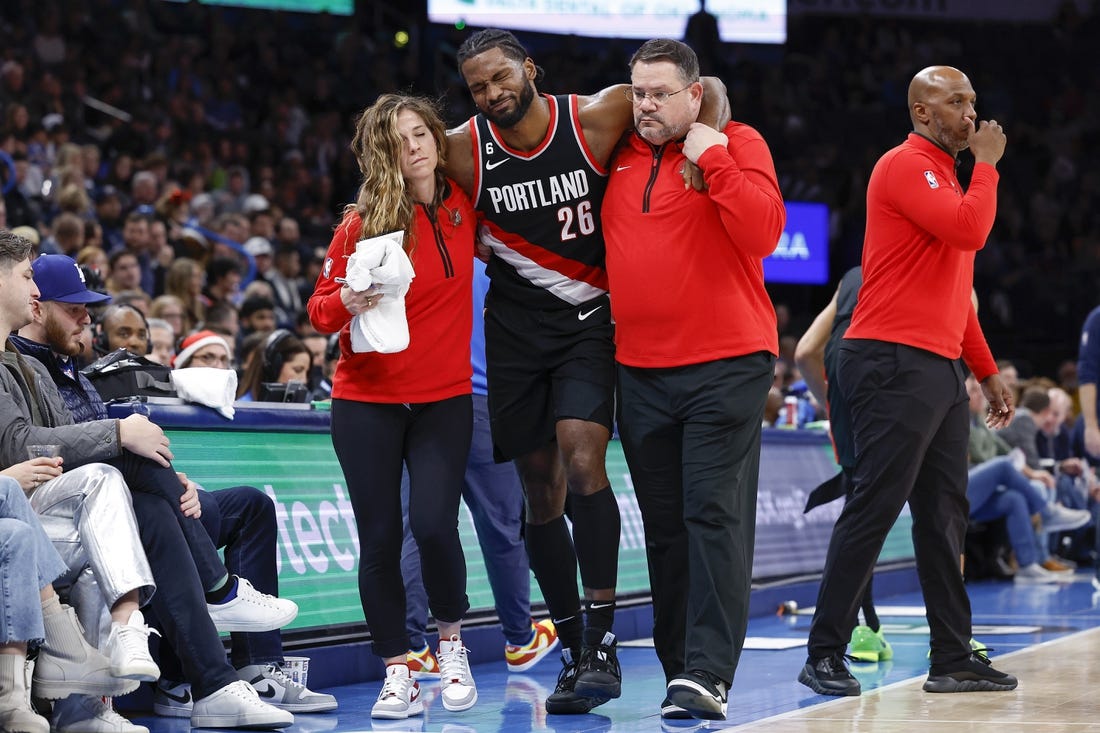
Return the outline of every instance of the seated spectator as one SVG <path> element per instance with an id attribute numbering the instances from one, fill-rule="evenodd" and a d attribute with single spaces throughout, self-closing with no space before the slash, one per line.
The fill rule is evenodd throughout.
<path id="1" fill-rule="evenodd" d="M 205 311 L 206 303 L 202 294 L 206 281 L 206 271 L 198 261 L 188 258 L 177 258 L 169 267 L 165 280 L 165 294 L 175 296 L 182 303 L 184 311 L 182 327 L 177 332 L 177 338 L 181 338 L 191 332 L 206 316 Z"/>
<path id="2" fill-rule="evenodd" d="M 262 236 L 254 236 L 245 241 L 243 246 L 246 252 L 253 257 L 256 268 L 256 276 L 260 278 L 266 278 L 267 274 L 273 267 L 273 261 L 274 249 L 269 239 Z"/>
<path id="3" fill-rule="evenodd" d="M 201 324 L 201 328 L 212 331 L 225 338 L 232 348 L 240 341 L 240 328 L 239 313 L 237 307 L 231 303 L 224 302 L 212 305 L 207 311 L 205 321 Z M 234 348 L 232 354 L 237 355 L 238 349 Z"/>
<path id="4" fill-rule="evenodd" d="M 152 346 L 148 327 L 145 317 L 139 309 L 127 304 L 111 304 L 104 309 L 94 327 L 96 351 L 102 354 L 110 353 L 122 347 L 134 355 L 144 355 L 150 351 Z"/>
<path id="5" fill-rule="evenodd" d="M 84 245 L 84 222 L 78 215 L 71 213 L 65 213 L 60 215 L 54 220 L 52 228 L 52 242 L 57 253 L 64 254 L 74 258 Z"/>
<path id="6" fill-rule="evenodd" d="M 79 252 L 75 257 L 76 261 L 82 266 L 98 274 L 101 279 L 105 280 L 109 271 L 109 260 L 105 251 L 100 246 L 86 245 Z"/>
<path id="7" fill-rule="evenodd" d="M 1042 583 L 1059 582 L 1058 574 L 1049 567 L 1047 553 L 1036 536 L 1031 517 L 1038 515 L 1046 532 L 1078 528 L 1090 520 L 1089 513 L 1070 509 L 1053 502 L 1043 488 L 1027 478 L 1009 455 L 1012 449 L 985 425 L 986 403 L 979 384 L 971 375 L 966 382 L 969 399 L 970 421 L 969 456 L 971 465 L 967 489 L 971 520 L 981 523 L 1004 517 L 1008 536 L 1019 566 L 1013 580 L 1023 583 Z"/>
<path id="8" fill-rule="evenodd" d="M 0 473 L 15 479 L 26 494 L 46 533 L 69 570 L 54 583 L 62 589 L 80 619 L 87 642 L 109 658 L 112 676 L 139 681 L 155 681 L 161 673 L 149 653 L 149 631 L 139 607 L 148 603 L 156 586 L 141 542 L 128 489 L 119 470 L 103 464 L 87 464 L 63 472 L 61 457 L 40 456 L 10 466 Z M 108 702 L 95 695 L 74 694 L 54 703 L 52 711 L 53 728 L 63 732 L 105 727 L 118 733 L 147 733 L 147 729 L 130 723 L 116 714 Z"/>
<path id="9" fill-rule="evenodd" d="M 1030 477 L 1041 482 L 1053 502 L 1057 497 L 1057 480 L 1052 469 L 1053 465 L 1047 467 L 1039 452 L 1039 437 L 1044 425 L 1052 428 L 1057 416 L 1052 408 L 1047 386 L 1027 386 L 1022 389 L 1018 408 L 1012 422 L 997 433 L 1010 447 L 1019 448 L 1023 453 L 1026 466 L 1030 473 Z M 1063 561 L 1048 556 L 1043 564 L 1046 569 L 1058 572 L 1072 571 L 1073 567 Z M 1042 541 L 1044 549 L 1048 546 L 1050 541 L 1049 536 L 1043 536 Z"/>
<path id="10" fill-rule="evenodd" d="M 137 254 L 127 249 L 117 249 L 110 254 L 108 260 L 108 269 L 107 284 L 109 293 L 115 294 L 125 290 L 141 290 L 142 273 Z"/>
<path id="11" fill-rule="evenodd" d="M 215 257 L 206 268 L 206 286 L 204 292 L 207 307 L 217 303 L 225 302 L 237 305 L 242 279 L 241 267 L 236 259 L 228 257 Z"/>
<path id="12" fill-rule="evenodd" d="M 164 366 L 170 366 L 175 354 L 175 345 L 174 330 L 168 321 L 151 317 L 147 321 L 147 327 L 151 349 L 146 355 L 148 359 Z"/>
<path id="13" fill-rule="evenodd" d="M 325 355 L 329 339 L 322 335 L 315 332 L 308 335 L 300 335 L 301 341 L 311 355 L 311 360 L 307 383 L 313 400 L 329 399 L 331 392 L 331 382 L 326 380 L 325 365 Z"/>
<path id="14" fill-rule="evenodd" d="M 274 304 L 269 298 L 256 296 L 245 298 L 239 310 L 240 336 L 246 336 L 252 333 L 269 333 L 275 330 L 277 326 L 276 314 Z"/>
<path id="15" fill-rule="evenodd" d="M 13 326 L 27 327 L 26 339 L 13 336 L 9 340 L 34 355 L 31 359 L 10 348 L 3 355 L 16 368 L 0 370 L 0 422 L 9 427 L 0 438 L 0 462 L 25 452 L 28 443 L 60 444 L 62 457 L 72 466 L 99 461 L 118 465 L 130 489 L 143 544 L 160 591 L 153 596 L 153 607 L 169 642 L 182 654 L 195 699 L 190 720 L 195 727 L 283 727 L 294 721 L 292 716 L 259 700 L 254 688 L 244 683 L 226 662 L 215 622 L 225 631 L 273 630 L 291 621 L 297 612 L 296 604 L 257 592 L 248 581 L 228 573 L 209 537 L 195 518 L 198 500 L 192 484 L 172 471 L 167 439 L 160 429 L 138 414 L 117 420 L 92 417 L 76 425 L 57 384 L 63 384 L 70 400 L 81 394 L 81 414 L 105 409 L 83 374 L 69 374 L 65 369 L 79 325 L 88 321 L 85 299 L 100 297 L 85 290 L 74 261 L 61 255 L 41 257 L 31 267 L 28 242 L 0 232 L 0 286 L 6 292 L 24 288 L 27 298 L 10 297 L 0 304 L 0 336 L 6 336 Z M 46 300 L 42 303 L 32 273 L 44 283 Z M 45 328 L 47 318 L 56 319 L 58 327 Z M 27 380 L 32 379 L 36 389 L 29 390 Z"/>
<path id="16" fill-rule="evenodd" d="M 288 385 L 295 383 L 306 386 L 311 363 L 311 354 L 298 338 L 286 329 L 278 329 L 267 336 L 262 345 L 255 350 L 239 383 L 237 397 L 239 401 L 282 401 L 274 397 L 268 396 L 268 384 Z"/>
<path id="17" fill-rule="evenodd" d="M 0 598 L 0 630 L 3 640 L 0 644 L 0 730 L 28 733 L 50 733 L 50 723 L 36 713 L 30 705 L 32 690 L 27 687 L 26 666 L 29 643 L 40 642 L 32 683 L 33 695 L 50 700 L 62 700 L 77 695 L 119 695 L 137 688 L 137 681 L 115 677 L 111 671 L 111 661 L 85 640 L 73 608 L 61 604 L 52 584 L 70 571 L 53 546 L 18 482 L 5 472 L 0 477 L 0 571 L 4 580 L 4 592 Z M 126 725 L 120 731 L 143 729 Z"/>
<path id="18" fill-rule="evenodd" d="M 301 291 L 303 280 L 301 276 L 301 255 L 298 246 L 283 244 L 276 250 L 273 267 L 264 276 L 273 288 L 275 305 L 282 323 L 291 323 L 297 314 L 304 311 L 303 301 Z"/>
<path id="19" fill-rule="evenodd" d="M 205 330 L 191 334 L 180 343 L 180 348 L 172 363 L 173 368 L 178 369 L 193 367 L 210 367 L 227 369 L 231 368 L 232 356 L 232 351 L 227 341 L 221 336 L 211 331 Z"/>
<path id="20" fill-rule="evenodd" d="M 160 319 L 169 324 L 172 332 L 172 340 L 173 346 L 181 338 L 191 331 L 186 326 L 186 315 L 184 303 L 176 296 L 165 294 L 154 299 L 151 304 L 148 313 L 149 318 Z"/>
<path id="21" fill-rule="evenodd" d="M 1093 518 L 1090 525 L 1070 533 L 1062 538 L 1065 553 L 1070 559 L 1061 559 L 1063 563 L 1071 564 L 1073 558 L 1089 562 L 1096 562 L 1092 554 L 1096 548 L 1096 529 L 1100 524 L 1100 483 L 1085 457 L 1076 455 L 1074 450 L 1073 431 L 1066 421 L 1072 407 L 1072 397 L 1061 387 L 1052 387 L 1047 390 L 1050 398 L 1050 418 L 1040 425 L 1037 442 L 1040 459 L 1044 464 L 1048 464 L 1056 475 L 1057 501 L 1070 508 L 1090 511 Z M 1091 531 L 1094 541 L 1090 544 L 1087 539 Z"/>

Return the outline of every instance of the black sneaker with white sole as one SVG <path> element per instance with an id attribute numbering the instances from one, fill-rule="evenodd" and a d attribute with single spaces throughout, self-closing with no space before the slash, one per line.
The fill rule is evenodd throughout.
<path id="1" fill-rule="evenodd" d="M 622 676 L 616 650 L 616 636 L 610 632 L 605 632 L 599 644 L 591 645 L 587 644 L 583 647 L 577 669 L 575 688 L 577 694 L 594 700 L 601 704 L 611 699 L 620 697 Z"/>
<path id="2" fill-rule="evenodd" d="M 924 691 L 938 693 L 970 692 L 981 691 L 1010 691 L 1015 689 L 1019 683 L 1014 676 L 995 670 L 986 657 L 972 653 L 966 660 L 956 665 L 944 668 L 933 665 L 923 686 Z"/>
<path id="3" fill-rule="evenodd" d="M 816 659 L 809 657 L 797 680 L 819 694 L 837 696 L 857 696 L 861 694 L 860 682 L 853 677 L 845 664 L 845 654 L 837 654 Z"/>
<path id="4" fill-rule="evenodd" d="M 578 654 L 572 649 L 564 647 L 561 655 L 563 667 L 559 674 L 555 690 L 546 700 L 545 705 L 548 714 L 585 714 L 601 703 L 593 699 L 578 695 L 574 689 L 577 677 L 577 665 L 576 658 Z"/>
<path id="5" fill-rule="evenodd" d="M 672 704 L 681 708 L 694 718 L 708 720 L 726 720 L 728 684 L 712 674 L 701 670 L 693 670 L 676 676 L 667 684 L 667 697 Z"/>
<path id="6" fill-rule="evenodd" d="M 692 715 L 685 709 L 673 703 L 666 694 L 666 698 L 662 702 L 660 708 L 661 718 L 665 720 L 687 720 L 692 719 Z"/>

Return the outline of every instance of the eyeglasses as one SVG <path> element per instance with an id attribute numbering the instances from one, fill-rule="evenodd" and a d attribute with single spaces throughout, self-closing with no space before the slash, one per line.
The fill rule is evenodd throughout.
<path id="1" fill-rule="evenodd" d="M 657 106 L 661 106 L 668 102 L 669 98 L 690 88 L 693 85 L 689 85 L 679 90 L 672 92 L 646 92 L 633 87 L 625 91 L 630 99 L 631 98 L 634 104 L 639 105 L 647 98 Z"/>
<path id="2" fill-rule="evenodd" d="M 229 364 L 229 359 L 227 355 L 223 354 L 205 352 L 196 354 L 192 357 L 191 361 L 196 363 L 210 365 L 215 365 L 228 368 Z"/>

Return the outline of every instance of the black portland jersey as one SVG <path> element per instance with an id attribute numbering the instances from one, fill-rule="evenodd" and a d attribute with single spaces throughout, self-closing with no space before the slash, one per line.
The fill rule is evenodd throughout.
<path id="1" fill-rule="evenodd" d="M 600 223 L 600 210 L 608 172 L 595 160 L 584 139 L 578 117 L 578 105 L 576 95 L 546 96 L 551 119 L 546 138 L 533 150 L 526 152 L 511 149 L 503 142 L 495 126 L 479 114 L 471 120 L 475 177 L 473 203 L 482 215 L 481 240 L 493 249 L 488 269 L 493 294 L 544 309 L 572 307 L 607 293 L 604 244 Z"/>

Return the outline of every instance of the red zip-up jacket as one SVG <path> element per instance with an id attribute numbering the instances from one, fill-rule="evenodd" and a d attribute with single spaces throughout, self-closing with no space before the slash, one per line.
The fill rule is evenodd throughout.
<path id="1" fill-rule="evenodd" d="M 612 310 L 615 321 L 616 359 L 624 365 L 651 368 L 681 366 L 764 351 L 779 353 L 775 310 L 764 287 L 763 260 L 775 250 L 785 224 L 785 211 L 769 149 L 760 134 L 749 126 L 732 121 L 723 129 L 729 140 L 728 147 L 712 146 L 698 158 L 708 190 L 701 192 L 685 188 L 680 171 L 686 161 L 680 142 L 670 142 L 657 149 L 634 133 L 614 157 L 601 212 Z"/>
<path id="2" fill-rule="evenodd" d="M 999 176 L 994 165 L 976 163 L 968 192 L 964 192 L 955 175 L 955 158 L 929 139 L 911 132 L 905 142 L 884 154 L 872 171 L 867 190 L 867 223 L 862 261 L 864 281 L 846 338 L 879 340 L 917 347 L 953 360 L 961 355 L 979 381 L 998 372 L 971 302 L 974 254 L 984 246 L 996 215 L 996 190 Z"/>
<path id="3" fill-rule="evenodd" d="M 347 261 L 360 237 L 361 218 L 354 212 L 347 213 L 336 230 L 314 292 L 306 305 L 312 325 L 322 333 L 340 332 L 341 353 L 333 381 L 332 398 L 379 403 L 427 403 L 471 393 L 470 339 L 472 326 L 472 281 L 476 216 L 467 196 L 457 185 L 450 183 L 449 192 L 435 222 L 420 204 L 416 209 L 417 244 L 410 256 L 415 274 L 405 300 L 410 339 L 408 349 L 392 354 L 352 352 L 350 338 L 352 316 L 344 306 L 339 294 L 342 284 L 335 280 L 346 275 Z"/>

